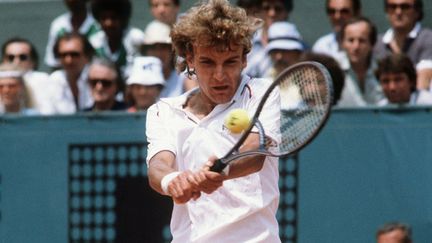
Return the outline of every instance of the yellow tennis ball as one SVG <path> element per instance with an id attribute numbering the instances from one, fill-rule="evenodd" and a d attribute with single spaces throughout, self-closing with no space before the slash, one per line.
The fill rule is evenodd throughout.
<path id="1" fill-rule="evenodd" d="M 250 124 L 250 119 L 248 114 L 246 110 L 242 109 L 233 109 L 233 110 L 229 112 L 225 119 L 225 125 L 231 132 L 235 134 L 240 133 L 244 130 L 248 128 Z"/>

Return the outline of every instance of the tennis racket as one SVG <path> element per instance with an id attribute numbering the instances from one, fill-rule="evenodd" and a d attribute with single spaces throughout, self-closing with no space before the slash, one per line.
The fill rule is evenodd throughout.
<path id="1" fill-rule="evenodd" d="M 210 170 L 216 172 L 221 172 L 231 162 L 247 156 L 262 154 L 261 155 L 280 157 L 296 153 L 303 148 L 314 139 L 326 122 L 329 116 L 333 95 L 332 80 L 326 68 L 322 65 L 316 62 L 301 62 L 286 69 L 278 76 L 265 92 L 260 102 L 248 128 L 244 130 L 242 135 L 237 142 L 225 156 L 215 161 Z M 264 129 L 259 120 L 259 116 L 272 92 L 278 92 L 280 96 L 280 127 L 281 141 L 275 149 L 268 146 L 269 138 L 266 137 Z M 239 149 L 243 144 L 248 136 L 252 132 L 253 126 L 258 129 L 260 145 L 258 149 L 249 151 L 239 152 Z"/>

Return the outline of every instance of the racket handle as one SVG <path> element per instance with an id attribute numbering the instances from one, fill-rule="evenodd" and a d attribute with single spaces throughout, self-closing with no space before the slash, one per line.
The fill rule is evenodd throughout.
<path id="1" fill-rule="evenodd" d="M 225 163 L 223 163 L 221 159 L 217 159 L 211 167 L 210 166 L 210 171 L 217 172 L 219 173 L 223 171 L 223 169 L 228 165 Z"/>

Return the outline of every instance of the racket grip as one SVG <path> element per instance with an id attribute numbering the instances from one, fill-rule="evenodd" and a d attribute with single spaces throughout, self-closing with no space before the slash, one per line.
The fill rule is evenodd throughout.
<path id="1" fill-rule="evenodd" d="M 227 165 L 226 163 L 223 163 L 221 159 L 217 159 L 214 163 L 210 168 L 210 171 L 221 173 Z"/>

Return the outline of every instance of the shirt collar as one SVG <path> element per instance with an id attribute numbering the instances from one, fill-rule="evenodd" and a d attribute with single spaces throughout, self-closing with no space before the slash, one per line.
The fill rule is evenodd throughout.
<path id="1" fill-rule="evenodd" d="M 199 91 L 199 87 L 190 90 L 177 97 L 163 98 L 159 99 L 163 102 L 168 104 L 177 109 L 183 109 L 183 106 L 186 102 L 189 96 Z M 246 91 L 248 82 L 251 80 L 251 77 L 242 74 L 241 81 L 237 90 L 230 102 L 223 104 L 217 105 L 220 106 L 228 106 L 240 99 L 244 95 L 248 92 L 250 92 L 250 90 Z M 247 93 L 247 96 L 251 94 Z"/>
<path id="2" fill-rule="evenodd" d="M 393 40 L 394 36 L 394 30 L 391 28 L 387 30 L 383 36 L 382 41 L 386 44 L 388 44 Z M 419 22 L 417 22 L 413 29 L 409 32 L 408 37 L 412 39 L 414 39 L 419 35 L 421 28 L 421 23 Z"/>

